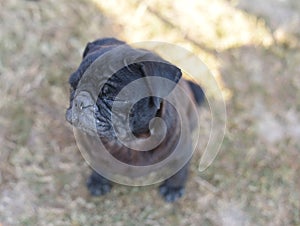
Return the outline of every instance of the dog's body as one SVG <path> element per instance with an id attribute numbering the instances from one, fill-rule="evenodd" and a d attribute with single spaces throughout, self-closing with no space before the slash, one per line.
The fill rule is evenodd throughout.
<path id="1" fill-rule="evenodd" d="M 193 83 L 182 79 L 180 70 L 149 51 L 132 49 L 123 42 L 112 38 L 97 40 L 88 44 L 83 54 L 83 61 L 76 72 L 72 74 L 69 80 L 71 87 L 70 107 L 67 111 L 66 116 L 67 120 L 76 127 L 85 131 L 89 131 L 94 130 L 99 136 L 106 149 L 117 159 L 121 162 L 135 166 L 146 166 L 155 164 L 165 159 L 171 154 L 178 142 L 180 135 L 180 119 L 174 106 L 163 99 L 158 94 L 162 88 L 154 89 L 150 87 L 150 95 L 140 100 L 134 104 L 130 111 L 129 118 L 129 123 L 130 129 L 136 138 L 136 146 L 143 146 L 145 138 L 149 137 L 152 133 L 149 128 L 149 123 L 154 117 L 158 117 L 162 118 L 166 125 L 166 135 L 159 145 L 147 151 L 138 151 L 125 146 L 120 142 L 112 125 L 112 104 L 114 99 L 126 85 L 141 78 L 155 76 L 169 80 L 179 85 L 186 95 L 199 105 L 202 101 L 204 96 L 203 92 L 200 87 Z M 124 46 L 124 53 L 131 52 L 129 55 L 122 55 L 122 51 L 115 57 L 122 59 L 123 56 L 126 62 L 126 56 L 132 57 L 132 55 L 147 57 L 152 61 L 142 61 L 128 65 L 118 70 L 104 82 L 105 83 L 98 92 L 95 104 L 88 100 L 84 96 L 80 97 L 76 96 L 76 91 L 80 85 L 80 81 L 83 75 L 94 61 L 115 48 L 120 46 Z M 185 183 L 187 178 L 188 170 L 188 162 L 184 167 L 168 179 L 164 181 L 160 188 L 160 192 L 166 201 L 170 202 L 174 201 L 183 195 Z M 102 195 L 110 191 L 111 187 L 111 182 L 94 171 L 87 181 L 88 189 L 92 195 Z M 181 107 L 184 111 L 185 116 L 189 121 L 187 130 L 188 132 L 187 137 L 195 128 L 195 115 L 193 115 L 192 104 L 182 99 L 183 97 L 179 95 L 175 99 L 177 107 Z M 105 67 L 109 64 L 113 65 L 114 61 L 106 63 Z M 140 89 L 148 89 L 147 84 Z M 79 106 L 79 110 L 76 110 L 74 106 Z M 96 126 L 91 124 L 96 122 Z M 119 127 L 123 127 L 120 122 Z"/>

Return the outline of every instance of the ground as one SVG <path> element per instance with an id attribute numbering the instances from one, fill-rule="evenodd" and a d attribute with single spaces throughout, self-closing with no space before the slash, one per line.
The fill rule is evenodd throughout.
<path id="1" fill-rule="evenodd" d="M 0 0 L 0 141 L 1 145 L 0 162 L 0 226 L 21 225 L 222 225 L 300 225 L 300 72 L 300 4 L 297 0 L 235 1 L 216 0 L 142 1 L 133 0 L 125 1 L 76 0 L 70 1 L 38 0 Z M 201 150 L 195 153 L 185 196 L 175 204 L 168 204 L 159 199 L 156 185 L 145 187 L 131 187 L 116 185 L 110 194 L 103 197 L 91 197 L 85 187 L 85 181 L 90 169 L 78 150 L 71 127 L 66 122 L 64 116 L 69 94 L 68 77 L 80 63 L 81 55 L 86 43 L 100 37 L 115 36 L 130 43 L 139 41 L 156 40 L 177 44 L 196 54 L 207 66 L 218 81 L 224 95 L 227 112 L 226 130 L 220 153 L 210 167 L 203 172 L 197 171 Z M 205 105 L 200 113 L 204 125 L 210 125 L 209 107 Z M 208 94 L 215 98 L 209 84 L 203 84 Z M 200 140 L 199 149 L 205 147 L 205 140 Z M 199 133 L 204 137 L 209 132 L 204 130 Z"/>

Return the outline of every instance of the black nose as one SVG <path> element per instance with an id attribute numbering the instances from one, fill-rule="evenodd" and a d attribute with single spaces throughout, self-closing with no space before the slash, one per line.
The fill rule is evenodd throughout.
<path id="1" fill-rule="evenodd" d="M 77 100 L 79 99 L 75 100 L 74 101 L 74 106 L 79 110 L 83 110 L 81 109 L 85 108 L 84 103 L 82 100 Z"/>

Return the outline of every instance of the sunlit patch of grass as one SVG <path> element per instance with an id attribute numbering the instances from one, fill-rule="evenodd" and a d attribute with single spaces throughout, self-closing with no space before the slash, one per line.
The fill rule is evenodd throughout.
<path id="1" fill-rule="evenodd" d="M 234 8 L 224 1 L 216 0 L 208 2 L 188 0 L 190 1 L 162 1 L 130 1 L 124 4 L 114 1 L 109 2 L 108 4 L 97 0 L 93 0 L 101 9 L 110 14 L 118 21 L 123 24 L 129 23 L 128 29 L 124 30 L 124 36 L 132 41 L 137 41 L 140 39 L 159 39 L 180 42 L 180 40 L 189 39 L 204 44 L 204 46 L 220 50 L 224 50 L 230 48 L 248 44 L 264 45 L 268 46 L 272 44 L 272 36 L 263 20 L 260 20 L 253 16 L 245 13 Z M 161 27 L 165 29 L 155 32 L 157 27 Z M 136 16 L 128 22 L 127 18 L 132 18 L 131 15 Z M 155 36 L 148 36 L 152 30 Z M 168 33 L 168 36 L 164 37 L 163 33 Z M 159 21 L 155 20 L 153 16 L 161 20 Z M 133 28 L 135 36 L 132 36 Z M 149 28 L 144 31 L 143 27 Z M 117 9 L 112 11 L 112 8 Z"/>
<path id="2" fill-rule="evenodd" d="M 216 56 L 218 51 L 222 51 L 232 48 L 236 48 L 240 46 L 249 44 L 260 45 L 267 47 L 273 43 L 272 35 L 266 26 L 264 21 L 246 13 L 234 8 L 224 1 L 216 0 L 212 1 L 208 4 L 205 2 L 189 0 L 190 1 L 162 1 L 138 1 L 132 0 L 125 3 L 120 3 L 115 1 L 105 2 L 94 0 L 92 1 L 103 11 L 115 19 L 119 23 L 124 25 L 124 29 L 120 35 L 131 42 L 136 42 L 148 40 L 154 40 L 175 43 L 191 51 L 203 61 L 213 73 L 212 74 L 220 87 L 223 96 L 228 99 L 232 96 L 231 91 L 225 87 L 219 72 L 220 65 Z M 214 85 L 209 82 L 202 79 L 201 83 L 208 87 L 208 93 L 214 89 Z M 202 77 L 207 77 L 205 73 Z"/>

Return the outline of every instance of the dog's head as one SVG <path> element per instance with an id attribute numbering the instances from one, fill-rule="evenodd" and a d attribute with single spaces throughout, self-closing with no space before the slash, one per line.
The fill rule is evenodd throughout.
<path id="1" fill-rule="evenodd" d="M 149 134 L 149 123 L 155 116 L 160 116 L 162 105 L 162 101 L 160 93 L 163 85 L 148 84 L 147 80 L 143 81 L 136 90 L 128 90 L 136 93 L 148 90 L 149 95 L 134 103 L 130 110 L 128 115 L 122 115 L 122 106 L 126 106 L 127 98 L 116 98 L 122 89 L 130 83 L 139 79 L 155 76 L 169 80 L 176 84 L 181 77 L 181 71 L 177 68 L 150 51 L 139 49 L 134 49 L 123 42 L 112 38 L 107 38 L 88 43 L 83 53 L 83 59 L 78 69 L 70 76 L 69 81 L 71 87 L 70 106 L 66 112 L 66 119 L 74 126 L 86 132 L 97 134 L 101 137 L 107 137 L 111 138 L 115 136 L 114 129 L 112 125 L 112 114 L 118 115 L 114 119 L 120 119 L 119 123 L 114 122 L 121 131 L 126 117 L 129 118 L 129 123 L 131 131 L 137 136 L 143 136 Z M 112 112 L 112 106 L 116 103 L 120 112 Z"/>

